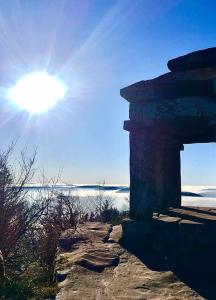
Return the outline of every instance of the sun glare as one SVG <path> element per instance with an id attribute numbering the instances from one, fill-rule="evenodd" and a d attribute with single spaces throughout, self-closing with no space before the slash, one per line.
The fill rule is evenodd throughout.
<path id="1" fill-rule="evenodd" d="M 65 86 L 62 81 L 55 77 L 50 75 L 43 71 L 39 72 L 36 72 L 28 74 L 24 76 L 13 86 L 9 89 L 8 94 L 8 98 L 13 101 L 13 103 L 17 104 L 19 108 L 26 110 L 32 114 L 37 113 L 42 113 L 47 111 L 51 108 L 61 99 L 65 96 L 66 90 Z"/>

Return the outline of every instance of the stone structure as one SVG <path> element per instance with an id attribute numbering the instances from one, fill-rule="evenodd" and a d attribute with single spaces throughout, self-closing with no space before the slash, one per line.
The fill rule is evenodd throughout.
<path id="1" fill-rule="evenodd" d="M 141 81 L 125 88 L 121 89 L 121 96 L 127 100 L 130 105 L 129 116 L 130 120 L 124 122 L 124 129 L 130 132 L 130 220 L 123 222 L 123 236 L 134 237 L 134 234 L 141 236 L 151 230 L 151 221 L 154 213 L 165 214 L 168 212 L 170 207 L 178 208 L 181 207 L 181 184 L 180 151 L 184 149 L 184 144 L 215 142 L 216 138 L 215 132 L 216 128 L 216 48 L 212 48 L 204 50 L 197 51 L 169 61 L 168 68 L 172 71 L 151 80 Z"/>

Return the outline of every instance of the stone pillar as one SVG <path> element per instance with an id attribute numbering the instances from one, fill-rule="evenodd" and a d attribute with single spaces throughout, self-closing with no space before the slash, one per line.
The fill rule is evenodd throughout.
<path id="1" fill-rule="evenodd" d="M 152 217 L 153 212 L 163 212 L 167 211 L 169 207 L 177 207 L 181 206 L 181 178 L 180 155 L 180 150 L 184 148 L 179 143 L 169 137 L 163 136 L 155 135 L 146 131 L 140 133 L 133 131 L 130 134 L 130 218 L 136 220 L 144 220 Z"/>
<path id="2" fill-rule="evenodd" d="M 165 213 L 170 207 L 181 207 L 181 167 L 180 150 L 183 150 L 183 145 L 179 145 L 173 142 L 167 143 L 164 146 L 163 151 L 163 155 L 161 169 L 157 171 L 162 174 L 156 175 L 162 177 L 162 182 L 158 184 L 159 188 L 161 185 L 161 190 L 158 194 L 158 199 L 160 202 L 158 209 L 158 211 L 156 207 L 156 211 Z"/>
<path id="3" fill-rule="evenodd" d="M 181 204 L 181 180 L 180 157 L 180 150 L 182 149 L 182 145 L 175 140 L 166 135 L 155 133 L 151 130 L 144 130 L 132 129 L 130 132 L 130 220 L 128 220 L 122 224 L 124 237 L 131 239 L 136 237 L 138 239 L 151 232 L 151 223 L 153 212 L 166 212 L 171 207 L 179 207 Z"/>
<path id="4" fill-rule="evenodd" d="M 153 212 L 157 199 L 157 186 L 156 173 L 158 169 L 158 163 L 162 161 L 162 154 L 159 150 L 157 137 L 149 131 L 137 130 L 131 130 L 130 133 L 130 219 L 123 221 L 122 225 L 123 233 L 123 240 L 127 242 L 129 240 L 144 241 L 145 237 L 151 233 L 151 224 Z"/>
<path id="5" fill-rule="evenodd" d="M 134 220 L 141 220 L 143 221 L 152 217 L 154 204 L 156 200 L 156 190 L 157 192 L 155 177 L 155 173 L 157 161 L 156 157 L 157 155 L 157 146 L 155 138 L 151 135 L 146 132 L 137 133 L 139 132 L 132 131 L 130 134 L 130 218 Z"/>

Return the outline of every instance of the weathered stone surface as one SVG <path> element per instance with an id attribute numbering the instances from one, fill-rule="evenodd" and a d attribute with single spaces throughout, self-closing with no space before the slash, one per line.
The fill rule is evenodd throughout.
<path id="1" fill-rule="evenodd" d="M 179 225 L 183 226 L 187 226 L 188 228 L 188 226 L 192 227 L 203 226 L 204 224 L 200 222 L 191 221 L 191 220 L 184 219 L 180 221 L 179 224 Z"/>
<path id="2" fill-rule="evenodd" d="M 197 248 L 194 238 L 199 242 L 206 239 L 203 237 L 208 237 L 208 244 L 215 245 L 216 247 L 216 237 L 215 233 L 216 225 L 216 214 L 212 212 L 212 208 L 198 207 L 184 207 L 182 208 L 170 208 L 168 212 L 166 217 L 159 215 L 158 219 L 161 221 L 165 220 L 166 221 L 173 217 L 178 219 L 179 229 L 182 233 L 182 230 L 191 234 L 191 239 L 192 243 L 194 243 L 193 247 Z M 199 235 L 194 236 L 195 231 Z M 183 244 L 183 239 L 182 242 Z"/>
<path id="3" fill-rule="evenodd" d="M 84 267 L 95 271 L 100 272 L 104 270 L 104 268 L 118 265 L 119 260 L 119 256 L 117 255 L 115 255 L 110 252 L 104 251 L 96 250 L 92 253 L 88 253 L 84 254 L 81 258 L 77 263 L 78 264 Z"/>
<path id="4" fill-rule="evenodd" d="M 193 52 L 168 61 L 168 68 L 172 71 L 176 72 L 177 71 L 183 71 L 193 69 L 203 68 L 212 67 L 216 66 L 216 47 L 211 47 L 213 48 L 210 48 Z"/>
<path id="5" fill-rule="evenodd" d="M 59 283 L 60 291 L 55 300 L 79 300 L 83 299 L 94 300 L 108 300 L 112 299 L 121 300 L 132 300 L 157 299 L 163 300 L 168 299 L 172 300 L 189 299 L 199 300 L 204 299 L 184 283 L 171 271 L 154 271 L 137 257 L 123 248 L 117 243 L 103 243 L 100 238 L 96 237 L 98 230 L 95 230 L 93 236 L 99 241 L 95 244 L 94 240 L 91 240 L 94 246 L 89 253 L 93 254 L 98 253 L 99 257 L 110 253 L 119 257 L 117 266 L 110 266 L 98 272 L 88 267 L 77 264 L 77 253 L 78 249 L 66 254 L 67 258 L 71 254 L 71 258 L 75 256 L 69 272 L 66 279 Z M 120 236 L 121 232 L 120 227 L 114 227 L 115 235 Z M 86 249 L 83 244 L 79 244 L 80 250 L 78 251 L 86 253 Z M 65 267 L 65 262 L 62 258 L 63 267 Z M 85 247 L 91 247 L 89 245 Z"/>
<path id="6" fill-rule="evenodd" d="M 59 240 L 59 246 L 62 250 L 67 251 L 69 251 L 74 247 L 81 243 L 86 243 L 86 241 L 90 238 L 88 237 L 94 238 L 94 236 L 97 240 L 100 239 L 103 241 L 107 240 L 108 237 L 109 239 L 109 233 L 111 230 L 111 225 L 106 224 L 102 225 L 101 223 L 88 223 L 84 225 L 85 230 L 82 229 L 82 223 L 79 227 L 79 231 L 69 230 L 63 232 Z"/>
<path id="7" fill-rule="evenodd" d="M 199 274 L 201 269 L 206 272 L 208 277 L 211 271 L 215 276 L 216 261 L 215 263 L 216 239 L 216 231 L 215 214 L 211 212 L 212 208 L 190 207 L 184 207 L 184 209 L 176 209 L 170 208 L 166 215 L 160 214 L 153 217 L 153 224 L 151 234 L 151 242 L 153 251 L 157 253 L 159 257 L 164 258 L 173 269 L 180 268 L 180 273 L 184 269 L 187 273 L 192 269 Z M 202 267 L 200 264 L 202 261 Z"/>
<path id="8" fill-rule="evenodd" d="M 55 269 L 56 277 L 55 275 L 57 281 L 62 281 L 71 272 L 71 268 L 75 265 L 83 262 L 90 266 L 91 262 L 89 264 L 87 261 L 88 256 L 102 256 L 101 252 L 102 253 L 108 252 L 107 253 L 108 258 L 112 256 L 115 262 L 116 256 L 111 254 L 104 242 L 109 238 L 109 234 L 113 227 L 109 224 L 105 224 L 93 222 L 93 223 L 80 224 L 76 232 L 73 230 L 68 230 L 63 233 L 60 238 L 59 247 L 59 252 L 58 256 L 56 260 L 56 265 Z M 94 262 L 96 266 L 95 258 L 92 261 L 92 268 L 94 268 Z M 101 264 L 101 268 L 107 267 Z M 95 253 L 95 249 L 97 249 L 97 253 Z M 107 261 L 107 266 L 109 265 Z"/>
<path id="9" fill-rule="evenodd" d="M 82 242 L 86 240 L 87 240 L 87 236 L 81 232 L 74 232 L 74 230 L 68 230 L 65 232 L 63 232 L 60 238 L 59 243 L 59 247 L 63 249 L 62 250 L 66 251 L 70 251 L 72 247 L 76 245 L 77 243 Z"/>
<path id="10" fill-rule="evenodd" d="M 195 222 L 199 222 L 207 224 L 214 224 L 216 227 L 216 215 L 214 215 L 205 210 L 199 211 L 197 211 L 192 208 L 172 208 L 169 210 L 169 214 L 175 216 L 181 217 Z"/>
<path id="11" fill-rule="evenodd" d="M 167 215 L 160 214 L 158 217 L 154 217 L 154 221 L 156 221 L 156 225 L 157 225 L 155 230 L 157 230 L 159 225 L 160 227 L 161 225 L 167 228 L 169 225 L 169 229 L 177 229 L 178 226 L 181 219 L 182 218 L 176 217 L 171 217 Z"/>
<path id="12" fill-rule="evenodd" d="M 175 258 L 175 259 L 182 255 L 196 255 L 197 251 L 202 247 L 209 248 L 208 252 L 216 250 L 216 221 L 215 223 L 216 214 L 212 212 L 213 208 L 188 207 L 184 207 L 184 209 L 178 208 L 170 208 L 166 214 L 154 214 L 151 220 L 140 222 L 135 221 L 137 220 L 128 220 L 122 223 L 123 231 L 123 241 L 124 245 L 139 244 L 143 244 L 147 246 L 152 244 L 154 251 L 158 253 L 161 256 L 169 255 Z"/>

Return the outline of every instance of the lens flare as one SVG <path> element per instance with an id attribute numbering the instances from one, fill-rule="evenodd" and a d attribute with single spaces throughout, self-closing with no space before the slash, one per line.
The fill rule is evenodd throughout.
<path id="1" fill-rule="evenodd" d="M 39 113 L 43 113 L 47 111 L 53 107 L 57 102 L 65 96 L 66 92 L 66 88 L 62 81 L 56 77 L 52 76 L 42 70 L 41 72 L 36 72 L 28 74 L 24 76 L 13 86 L 9 89 L 8 94 L 8 98 L 20 108 L 25 110 L 32 114 Z"/>

